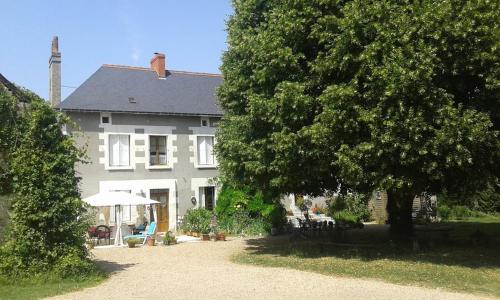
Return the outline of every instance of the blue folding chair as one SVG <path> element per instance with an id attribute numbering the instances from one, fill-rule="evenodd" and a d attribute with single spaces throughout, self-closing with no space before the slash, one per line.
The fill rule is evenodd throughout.
<path id="1" fill-rule="evenodd" d="M 148 231 L 144 233 L 135 235 L 128 235 L 124 237 L 123 238 L 124 243 L 126 243 L 128 239 L 132 238 L 143 239 L 143 241 L 142 245 L 144 245 L 146 242 L 148 237 L 154 238 L 154 236 L 156 229 L 156 222 L 151 222 L 149 226 Z"/>

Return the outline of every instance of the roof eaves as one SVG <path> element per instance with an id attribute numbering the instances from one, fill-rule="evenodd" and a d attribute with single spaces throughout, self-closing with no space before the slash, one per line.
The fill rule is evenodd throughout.
<path id="1" fill-rule="evenodd" d="M 203 116 L 220 117 L 224 116 L 222 114 L 218 114 L 196 113 L 184 113 L 162 112 L 152 112 L 130 111 L 123 111 L 111 110 L 99 109 L 101 110 L 95 109 L 85 109 L 63 108 L 59 107 L 57 108 L 61 111 L 80 112 L 107 112 L 114 113 L 135 114 L 139 114 L 144 115 L 142 114 L 153 115 L 162 115 L 183 116 Z"/>

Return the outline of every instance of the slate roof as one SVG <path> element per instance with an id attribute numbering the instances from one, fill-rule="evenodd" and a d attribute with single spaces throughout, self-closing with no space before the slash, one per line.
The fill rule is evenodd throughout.
<path id="1" fill-rule="evenodd" d="M 152 69 L 112 65 L 103 65 L 57 107 L 66 111 L 98 111 L 121 112 L 162 114 L 185 115 L 210 115 L 220 116 L 222 113 L 216 102 L 216 89 L 222 82 L 222 77 L 216 74 L 198 73 L 175 71 L 167 71 L 166 78 L 160 79 Z M 129 98 L 133 98 L 132 102 Z"/>

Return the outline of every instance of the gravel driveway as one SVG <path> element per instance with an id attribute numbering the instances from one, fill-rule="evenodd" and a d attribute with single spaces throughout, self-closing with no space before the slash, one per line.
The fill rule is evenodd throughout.
<path id="1" fill-rule="evenodd" d="M 446 292 L 438 290 L 395 285 L 371 280 L 340 278 L 282 268 L 268 268 L 240 265 L 231 263 L 228 258 L 232 254 L 245 248 L 245 241 L 240 238 L 225 242 L 205 242 L 185 243 L 169 247 L 159 246 L 155 247 L 99 249 L 93 251 L 96 258 L 102 266 L 113 273 L 108 280 L 98 286 L 52 298 L 53 299 L 222 299 L 425 299 L 481 299 L 480 297 L 464 294 Z"/>

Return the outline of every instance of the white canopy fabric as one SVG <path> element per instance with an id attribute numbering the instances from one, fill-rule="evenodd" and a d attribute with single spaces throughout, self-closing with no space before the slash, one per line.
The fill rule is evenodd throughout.
<path id="1" fill-rule="evenodd" d="M 119 246 L 123 245 L 122 236 L 122 205 L 148 205 L 161 203 L 158 201 L 124 192 L 102 192 L 86 198 L 82 200 L 92 206 L 98 207 L 115 206 L 117 216 L 116 221 L 116 225 L 115 246 Z"/>
<path id="2" fill-rule="evenodd" d="M 131 194 L 132 193 L 123 192 L 104 192 L 96 194 L 87 198 L 82 200 L 92 206 L 104 207 L 103 206 L 128 205 L 141 205 L 156 204 L 160 202 L 151 199 Z"/>

